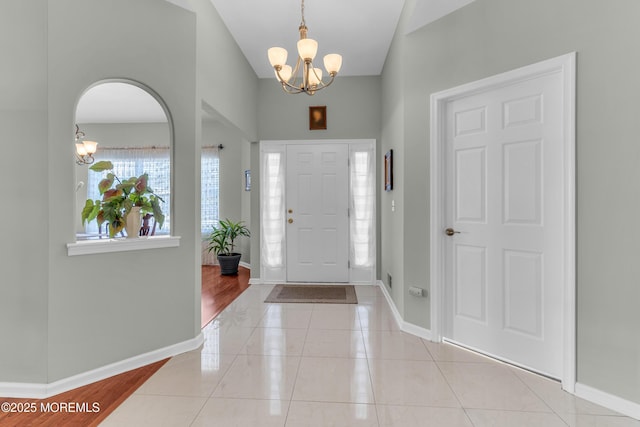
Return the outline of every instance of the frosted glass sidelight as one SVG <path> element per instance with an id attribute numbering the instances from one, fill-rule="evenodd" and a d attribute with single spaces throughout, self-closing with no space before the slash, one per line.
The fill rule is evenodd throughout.
<path id="1" fill-rule="evenodd" d="M 268 152 L 263 155 L 261 191 L 262 195 L 261 202 L 262 222 L 261 259 L 263 267 L 274 268 L 284 267 L 284 246 L 285 230 L 284 226 L 285 200 L 284 186 L 285 176 L 284 153 L 280 152 Z"/>
<path id="2" fill-rule="evenodd" d="M 374 215 L 375 201 L 375 166 L 372 148 L 354 148 L 350 152 L 350 163 L 351 167 L 350 174 L 351 195 L 350 200 L 350 256 L 352 267 L 359 268 L 370 267 L 374 265 L 375 253 L 374 225 L 375 219 Z"/>

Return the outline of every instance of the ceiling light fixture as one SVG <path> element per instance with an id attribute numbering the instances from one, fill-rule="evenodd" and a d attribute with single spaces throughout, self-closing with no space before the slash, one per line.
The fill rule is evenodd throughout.
<path id="1" fill-rule="evenodd" d="M 329 54 L 324 57 L 324 65 L 330 76 L 330 80 L 326 83 L 322 81 L 322 69 L 314 67 L 313 60 L 317 52 L 318 44 L 316 40 L 307 38 L 307 28 L 304 16 L 304 0 L 302 0 L 301 7 L 302 20 L 299 27 L 300 39 L 297 43 L 298 57 L 294 68 L 286 64 L 288 53 L 286 49 L 279 47 L 273 47 L 268 50 L 268 58 L 275 71 L 276 76 L 282 87 L 285 92 L 291 94 L 305 93 L 308 95 L 314 95 L 316 91 L 326 88 L 333 82 L 335 77 L 340 69 L 342 64 L 342 56 L 338 54 Z M 302 76 L 297 75 L 301 70 Z"/>
<path id="2" fill-rule="evenodd" d="M 76 124 L 75 142 L 76 148 L 76 163 L 79 165 L 86 165 L 94 163 L 95 159 L 94 160 L 93 154 L 97 151 L 97 147 L 98 143 L 94 141 L 84 141 L 85 133 L 80 130 L 78 125 Z"/>

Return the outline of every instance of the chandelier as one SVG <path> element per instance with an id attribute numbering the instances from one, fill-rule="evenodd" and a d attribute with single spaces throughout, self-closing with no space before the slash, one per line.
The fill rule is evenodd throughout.
<path id="1" fill-rule="evenodd" d="M 301 11 L 302 19 L 299 28 L 300 39 L 297 43 L 298 57 L 294 68 L 286 64 L 288 53 L 286 49 L 279 47 L 273 47 L 268 50 L 268 58 L 275 71 L 275 74 L 283 89 L 287 93 L 292 94 L 305 93 L 311 96 L 317 91 L 327 87 L 331 84 L 341 67 L 342 63 L 342 56 L 338 54 L 329 54 L 324 57 L 324 65 L 330 77 L 326 83 L 322 81 L 323 69 L 314 67 L 312 62 L 316 55 L 318 47 L 317 40 L 307 38 L 307 28 L 304 16 L 304 0 L 302 0 L 301 7 Z"/>
<path id="2" fill-rule="evenodd" d="M 80 131 L 79 127 L 76 123 L 75 141 L 76 149 L 76 164 L 81 165 L 88 164 L 92 164 L 95 160 L 93 154 L 96 152 L 98 143 L 94 141 L 84 141 L 85 133 Z"/>

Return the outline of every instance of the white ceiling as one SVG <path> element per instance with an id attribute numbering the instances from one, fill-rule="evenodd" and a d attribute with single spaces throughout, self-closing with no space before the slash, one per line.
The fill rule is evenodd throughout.
<path id="1" fill-rule="evenodd" d="M 381 70 L 405 0 L 305 0 L 305 18 L 308 29 L 308 37 L 317 40 L 319 45 L 316 66 L 323 66 L 322 61 L 323 56 L 330 53 L 340 53 L 343 57 L 343 65 L 340 75 L 379 75 Z M 259 78 L 266 78 L 275 76 L 267 58 L 267 49 L 276 46 L 285 48 L 289 53 L 288 62 L 291 66 L 295 59 L 296 43 L 299 38 L 298 26 L 301 20 L 300 0 L 211 0 Z"/>
<path id="2" fill-rule="evenodd" d="M 339 75 L 380 75 L 405 2 L 404 0 L 305 0 L 305 19 L 309 30 L 308 37 L 317 40 L 319 44 L 316 66 L 322 66 L 322 57 L 329 53 L 340 53 L 343 57 L 343 66 Z M 289 53 L 289 65 L 295 58 L 295 46 L 299 37 L 298 28 L 301 19 L 300 0 L 211 0 L 259 78 L 273 78 L 273 70 L 267 59 L 267 49 L 273 46 L 284 47 Z M 475 0 L 417 0 L 409 22 L 408 32 L 413 31 Z M 177 4 L 177 0 L 167 0 Z"/>

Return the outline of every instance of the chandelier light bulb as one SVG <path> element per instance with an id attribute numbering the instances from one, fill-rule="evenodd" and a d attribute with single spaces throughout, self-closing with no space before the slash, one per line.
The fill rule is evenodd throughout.
<path id="1" fill-rule="evenodd" d="M 272 67 L 283 66 L 286 64 L 288 53 L 286 49 L 279 47 L 273 47 L 268 50 L 268 56 L 270 63 Z"/>
<path id="2" fill-rule="evenodd" d="M 86 156 L 88 153 L 86 148 L 84 144 L 82 143 L 76 143 L 76 153 L 80 156 Z"/>
<path id="3" fill-rule="evenodd" d="M 306 61 L 308 60 L 312 61 L 315 57 L 318 49 L 318 44 L 316 40 L 305 38 L 307 39 L 302 39 L 297 42 L 297 46 L 299 55 L 302 59 Z"/>
<path id="4" fill-rule="evenodd" d="M 324 57 L 324 64 L 325 68 L 329 74 L 337 74 L 341 68 L 342 62 L 342 56 L 338 54 L 329 54 Z"/>
<path id="5" fill-rule="evenodd" d="M 83 141 L 83 144 L 87 154 L 93 154 L 97 151 L 97 147 L 98 143 L 94 141 Z"/>
<path id="6" fill-rule="evenodd" d="M 322 69 L 318 68 L 311 68 L 309 71 L 309 84 L 313 86 L 316 86 L 321 82 L 322 78 L 322 73 L 323 73 Z"/>
<path id="7" fill-rule="evenodd" d="M 284 82 L 288 82 L 291 78 L 292 74 L 292 67 L 289 65 L 284 65 L 280 71 L 280 76 Z"/>

